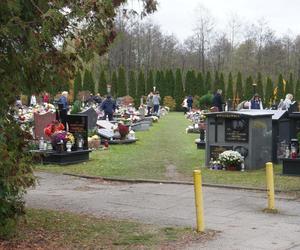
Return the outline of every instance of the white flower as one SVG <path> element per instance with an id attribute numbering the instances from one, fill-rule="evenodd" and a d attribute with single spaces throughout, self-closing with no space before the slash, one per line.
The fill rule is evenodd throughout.
<path id="1" fill-rule="evenodd" d="M 225 166 L 232 165 L 237 165 L 241 164 L 244 160 L 244 159 L 239 152 L 231 150 L 227 150 L 220 154 L 218 160 L 219 158 L 220 163 Z"/>

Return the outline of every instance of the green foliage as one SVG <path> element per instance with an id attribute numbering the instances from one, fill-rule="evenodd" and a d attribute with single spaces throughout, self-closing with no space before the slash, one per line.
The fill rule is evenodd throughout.
<path id="1" fill-rule="evenodd" d="M 166 91 L 167 89 L 166 94 L 168 96 L 173 96 L 174 92 L 174 88 L 175 82 L 173 71 L 170 69 L 171 70 L 167 70 L 165 80 L 167 86 Z"/>
<path id="2" fill-rule="evenodd" d="M 268 77 L 267 80 L 265 93 L 264 106 L 268 107 L 271 106 L 273 99 L 273 85 L 272 81 L 270 77 Z"/>
<path id="3" fill-rule="evenodd" d="M 285 88 L 285 92 L 286 94 L 291 93 L 289 94 L 294 94 L 294 86 L 293 75 L 291 72 L 289 75 L 289 79 L 286 83 Z"/>
<path id="4" fill-rule="evenodd" d="M 81 110 L 81 101 L 77 100 L 73 103 L 73 104 L 72 108 L 70 112 L 72 114 L 78 114 Z"/>
<path id="5" fill-rule="evenodd" d="M 175 110 L 176 106 L 176 103 L 174 98 L 170 96 L 165 96 L 163 99 L 163 105 L 169 107 L 171 111 Z"/>
<path id="6" fill-rule="evenodd" d="M 77 97 L 77 93 L 78 95 L 79 91 L 82 91 L 82 82 L 81 73 L 78 71 L 76 74 L 76 76 L 74 82 L 74 101 Z"/>
<path id="7" fill-rule="evenodd" d="M 208 71 L 206 72 L 205 85 L 205 93 L 207 93 L 211 91 L 212 91 L 212 81 L 210 71 Z"/>
<path id="8" fill-rule="evenodd" d="M 151 93 L 149 92 L 153 91 L 153 83 L 154 81 L 153 72 L 154 71 L 150 70 L 147 75 L 146 89 L 147 93 Z"/>
<path id="9" fill-rule="evenodd" d="M 300 79 L 298 79 L 297 82 L 296 86 L 296 90 L 294 99 L 300 103 Z"/>
<path id="10" fill-rule="evenodd" d="M 280 101 L 280 99 L 284 99 L 285 97 L 285 93 L 284 88 L 283 77 L 281 73 L 278 78 L 277 89 L 276 101 Z"/>
<path id="11" fill-rule="evenodd" d="M 174 97 L 176 104 L 176 110 L 180 110 L 182 109 L 181 104 L 183 100 L 184 96 L 183 90 L 182 77 L 181 70 L 179 69 L 176 70 L 175 81 L 174 93 Z"/>
<path id="12" fill-rule="evenodd" d="M 225 91 L 225 82 L 223 73 L 221 73 L 220 76 L 218 88 L 222 90 L 224 93 Z"/>
<path id="13" fill-rule="evenodd" d="M 139 105 L 140 103 L 140 99 L 146 94 L 145 91 L 145 78 L 144 74 L 142 70 L 141 69 L 138 76 L 137 89 L 136 102 L 135 100 L 136 105 Z"/>
<path id="14" fill-rule="evenodd" d="M 240 98 L 240 100 L 243 100 L 244 98 L 243 85 L 242 81 L 242 77 L 241 72 L 238 72 L 236 85 L 235 98 Z"/>
<path id="15" fill-rule="evenodd" d="M 166 86 L 165 82 L 166 84 L 165 72 L 161 70 L 160 73 L 160 85 L 158 89 L 157 89 L 160 93 L 160 97 L 163 98 L 166 94 Z"/>
<path id="16" fill-rule="evenodd" d="M 192 70 L 190 70 L 186 72 L 185 83 L 185 95 L 194 95 L 195 93 L 194 87 L 195 85 L 195 72 Z"/>
<path id="17" fill-rule="evenodd" d="M 99 78 L 98 91 L 100 94 L 101 95 L 105 95 L 107 92 L 107 82 L 108 84 L 107 79 L 105 73 L 105 71 L 103 70 L 101 70 L 100 76 Z"/>
<path id="18" fill-rule="evenodd" d="M 234 96 L 233 95 L 233 79 L 232 74 L 230 71 L 228 78 L 228 83 L 226 93 L 226 98 L 229 99 L 233 100 Z"/>
<path id="19" fill-rule="evenodd" d="M 123 67 L 119 67 L 118 73 L 117 90 L 117 97 L 121 97 L 126 96 L 127 92 L 126 87 L 126 80 L 125 71 Z"/>
<path id="20" fill-rule="evenodd" d="M 112 75 L 111 84 L 112 85 L 111 88 L 112 88 L 111 91 L 113 96 L 116 97 L 117 97 L 117 81 L 118 83 L 117 75 L 116 71 L 113 71 Z"/>
<path id="21" fill-rule="evenodd" d="M 96 54 L 103 55 L 116 36 L 114 21 L 116 13 L 115 9 L 126 0 L 116 1 L 69 1 L 65 0 L 47 1 L 31 1 L 17 0 L 15 1 L 0 1 L 0 56 L 0 75 L 1 79 L 0 90 L 0 215 L 0 226 L 2 235 L 6 234 L 9 228 L 13 230 L 16 219 L 24 213 L 23 195 L 26 189 L 34 184 L 34 178 L 31 165 L 32 157 L 27 153 L 28 133 L 21 128 L 14 118 L 15 111 L 10 108 L 15 103 L 15 96 L 23 93 L 39 93 L 45 89 L 52 95 L 58 91 L 67 90 L 69 81 L 74 78 L 75 72 L 82 69 L 85 64 Z M 156 1 L 145 0 L 143 15 L 156 11 Z M 74 49 L 66 51 L 68 43 L 71 39 L 74 44 Z M 92 85 L 88 89 L 94 92 L 94 86 L 91 82 L 87 82 Z M 81 25 L 79 33 L 78 22 L 83 21 L 85 25 Z M 58 39 L 62 43 L 57 43 Z"/>
<path id="22" fill-rule="evenodd" d="M 210 108 L 212 104 L 213 96 L 211 93 L 208 93 L 200 97 L 199 102 L 199 107 L 202 109 L 208 109 Z"/>
<path id="23" fill-rule="evenodd" d="M 250 100 L 253 96 L 253 88 L 252 83 L 253 85 L 253 80 L 251 76 L 250 76 L 246 78 L 245 87 L 244 100 Z"/>
<path id="24" fill-rule="evenodd" d="M 83 84 L 83 90 L 86 91 L 90 91 L 91 93 L 95 93 L 95 85 L 92 74 L 89 70 L 86 69 L 84 73 Z"/>
<path id="25" fill-rule="evenodd" d="M 264 95 L 263 89 L 263 85 L 262 74 L 259 72 L 258 71 L 256 83 L 257 84 L 256 89 L 256 94 L 257 92 L 260 96 L 261 97 L 265 96 Z"/>
<path id="26" fill-rule="evenodd" d="M 212 88 L 214 91 L 214 92 L 218 90 L 216 89 L 221 89 L 220 86 L 220 79 L 219 72 L 217 71 L 215 71 L 215 74 L 214 78 L 215 76 Z M 222 90 L 224 90 L 223 88 Z"/>
<path id="27" fill-rule="evenodd" d="M 155 77 L 155 82 L 154 86 L 156 87 L 156 90 L 160 90 L 161 84 L 161 77 L 162 79 L 161 75 L 161 71 L 157 70 Z"/>
<path id="28" fill-rule="evenodd" d="M 205 86 L 203 76 L 201 72 L 198 72 L 196 82 L 196 92 L 195 90 L 196 95 L 201 96 L 205 94 L 206 93 L 205 90 Z"/>
<path id="29" fill-rule="evenodd" d="M 129 77 L 128 86 L 129 96 L 134 97 L 132 98 L 136 98 L 136 79 L 135 72 L 133 71 L 129 71 Z"/>

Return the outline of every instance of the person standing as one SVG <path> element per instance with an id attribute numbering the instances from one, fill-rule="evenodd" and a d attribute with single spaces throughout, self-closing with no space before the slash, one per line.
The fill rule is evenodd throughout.
<path id="1" fill-rule="evenodd" d="M 151 114 L 151 110 L 153 107 L 153 92 L 150 92 L 148 95 L 146 100 L 147 110 L 148 111 L 147 114 L 149 117 Z"/>
<path id="2" fill-rule="evenodd" d="M 193 98 L 190 94 L 187 99 L 187 104 L 189 113 L 192 109 L 193 103 Z"/>
<path id="3" fill-rule="evenodd" d="M 158 114 L 160 103 L 161 98 L 160 97 L 158 90 L 153 96 L 153 110 L 155 114 Z"/>
<path id="4" fill-rule="evenodd" d="M 249 109 L 258 109 L 262 110 L 263 109 L 262 102 L 258 94 L 257 93 L 255 94 L 254 95 L 250 101 Z"/>
<path id="5" fill-rule="evenodd" d="M 66 124 L 67 122 L 67 115 L 69 107 L 68 102 L 68 93 L 67 91 L 63 91 L 60 98 L 59 98 L 58 102 L 59 114 L 59 118 L 62 124 L 67 128 Z"/>
<path id="6" fill-rule="evenodd" d="M 113 113 L 115 112 L 116 106 L 115 102 L 111 97 L 109 94 L 106 99 L 102 102 L 101 107 L 101 108 L 104 112 L 105 114 L 104 119 L 108 118 L 109 121 L 113 120 Z"/>
<path id="7" fill-rule="evenodd" d="M 218 89 L 215 94 L 213 98 L 212 103 L 213 107 L 215 107 L 219 110 L 217 111 L 223 111 L 223 104 L 224 104 L 222 96 L 222 90 L 220 89 Z"/>
<path id="8" fill-rule="evenodd" d="M 184 114 L 186 114 L 188 110 L 187 97 L 185 97 L 181 105 L 182 106 L 184 110 Z"/>

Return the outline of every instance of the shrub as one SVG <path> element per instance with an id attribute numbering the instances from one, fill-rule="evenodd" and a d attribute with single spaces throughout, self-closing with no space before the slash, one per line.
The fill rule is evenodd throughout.
<path id="1" fill-rule="evenodd" d="M 169 96 L 165 96 L 163 100 L 163 105 L 169 107 L 172 112 L 175 108 L 176 106 L 176 103 L 173 97 Z"/>
<path id="2" fill-rule="evenodd" d="M 202 109 L 207 109 L 212 105 L 213 95 L 211 93 L 207 93 L 207 94 L 200 97 L 199 102 L 199 107 Z"/>

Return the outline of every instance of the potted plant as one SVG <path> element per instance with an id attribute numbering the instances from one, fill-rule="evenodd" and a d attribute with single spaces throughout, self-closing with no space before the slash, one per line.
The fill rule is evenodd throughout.
<path id="1" fill-rule="evenodd" d="M 243 163 L 244 159 L 243 157 L 239 152 L 231 150 L 226 150 L 228 151 L 225 151 L 219 155 L 218 159 L 222 165 L 227 169 L 225 170 L 241 170 L 241 164 Z"/>

